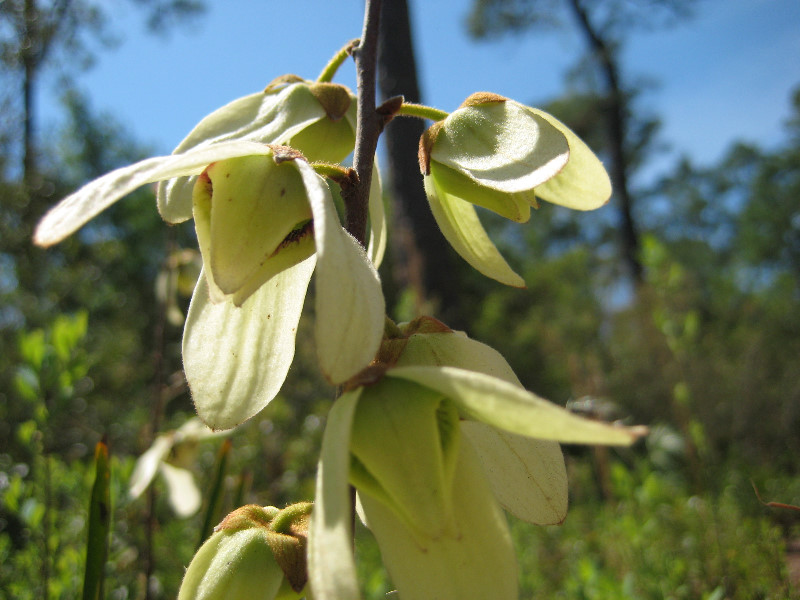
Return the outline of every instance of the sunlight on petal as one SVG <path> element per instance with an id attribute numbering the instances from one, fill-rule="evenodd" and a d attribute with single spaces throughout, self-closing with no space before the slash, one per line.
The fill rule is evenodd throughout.
<path id="1" fill-rule="evenodd" d="M 238 307 L 229 302 L 214 304 L 209 299 L 205 275 L 201 274 L 190 305 L 183 338 L 183 352 L 184 368 L 198 415 L 212 429 L 229 429 L 255 415 L 274 398 L 282 386 L 294 355 L 296 330 L 315 260 L 313 256 L 277 275 Z"/>
<path id="2" fill-rule="evenodd" d="M 540 115 L 529 111 L 525 106 L 510 100 L 503 102 L 493 102 L 459 108 L 447 117 L 435 141 L 431 154 L 431 159 L 449 166 L 471 178 L 476 183 L 497 190 L 510 193 L 530 190 L 556 175 L 567 163 L 569 152 L 567 141 L 561 131 Z"/>
<path id="3" fill-rule="evenodd" d="M 352 547 L 351 502 L 348 491 L 349 486 L 350 454 L 349 443 L 353 417 L 362 389 L 358 388 L 341 396 L 334 404 L 329 413 L 323 439 L 317 475 L 317 489 L 308 540 L 308 562 L 309 582 L 315 600 L 358 600 L 360 596 Z"/>
<path id="4" fill-rule="evenodd" d="M 361 245 L 341 227 L 330 191 L 324 180 L 305 161 L 294 161 L 303 178 L 314 217 L 314 227 L 318 266 L 315 281 L 316 303 L 316 335 L 317 353 L 322 371 L 333 384 L 341 383 L 365 367 L 376 355 L 383 333 L 385 314 L 385 304 L 377 271 Z"/>
<path id="5" fill-rule="evenodd" d="M 387 376 L 405 378 L 441 392 L 453 400 L 466 417 L 515 433 L 540 439 L 581 444 L 630 445 L 647 432 L 646 428 L 617 426 L 582 418 L 555 404 L 497 378 L 478 373 L 450 367 L 402 367 L 388 371 Z"/>
<path id="6" fill-rule="evenodd" d="M 554 177 L 536 188 L 536 192 L 541 198 L 551 203 L 578 210 L 592 210 L 600 207 L 607 203 L 611 195 L 611 184 L 608 174 L 600 161 L 586 144 L 562 122 L 545 112 L 537 109 L 528 108 L 532 113 L 540 116 L 548 121 L 564 135 L 569 145 L 569 160 L 565 168 Z"/>
<path id="7" fill-rule="evenodd" d="M 262 144 L 239 140 L 202 148 L 184 154 L 149 158 L 129 166 L 114 170 L 87 184 L 52 208 L 39 223 L 34 234 L 34 242 L 40 246 L 49 246 L 62 240 L 74 232 L 91 219 L 117 201 L 143 185 L 169 178 L 200 173 L 210 163 L 226 158 L 270 153 L 272 149 Z"/>
<path id="8" fill-rule="evenodd" d="M 567 472 L 561 448 L 557 442 L 532 438 L 510 433 L 476 421 L 461 421 L 461 430 L 475 448 L 499 503 L 513 515 L 528 522 L 541 525 L 560 524 L 566 518 L 568 503 Z"/>

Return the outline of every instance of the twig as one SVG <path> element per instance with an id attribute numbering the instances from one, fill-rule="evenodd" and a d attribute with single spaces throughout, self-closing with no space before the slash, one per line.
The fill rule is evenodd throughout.
<path id="1" fill-rule="evenodd" d="M 364 24 L 360 43 L 353 53 L 356 65 L 357 81 L 357 104 L 358 112 L 353 166 L 358 178 L 356 184 L 342 189 L 345 206 L 345 229 L 357 240 L 365 246 L 369 194 L 375 153 L 378 139 L 384 124 L 384 118 L 377 113 L 375 96 L 376 80 L 377 48 L 381 0 L 366 0 Z"/>

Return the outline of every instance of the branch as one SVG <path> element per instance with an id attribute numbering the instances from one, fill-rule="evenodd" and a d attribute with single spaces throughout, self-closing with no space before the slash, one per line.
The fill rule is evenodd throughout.
<path id="1" fill-rule="evenodd" d="M 365 245 L 369 193 L 374 159 L 378 138 L 384 126 L 384 119 L 376 110 L 375 90 L 376 86 L 376 59 L 381 0 L 366 0 L 364 24 L 360 45 L 352 52 L 355 59 L 357 76 L 357 123 L 353 167 L 357 175 L 357 181 L 351 186 L 345 186 L 342 190 L 345 207 L 345 228 L 356 240 Z"/>

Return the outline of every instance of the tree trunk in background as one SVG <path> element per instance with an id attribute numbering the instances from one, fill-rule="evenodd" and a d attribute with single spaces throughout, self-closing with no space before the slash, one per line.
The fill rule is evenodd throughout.
<path id="1" fill-rule="evenodd" d="M 402 117 L 390 122 L 383 133 L 388 159 L 385 186 L 391 196 L 392 230 L 394 237 L 392 244 L 395 283 L 400 288 L 410 288 L 415 296 L 415 303 L 424 313 L 433 311 L 451 326 L 458 327 L 458 296 L 459 284 L 454 265 L 454 255 L 438 228 L 428 205 L 417 160 L 418 142 L 426 126 L 422 120 Z M 380 95 L 384 99 L 402 94 L 408 102 L 420 102 L 420 96 L 412 40 L 408 4 L 406 0 L 391 0 L 383 3 L 378 53 L 379 85 Z"/>
<path id="2" fill-rule="evenodd" d="M 615 194 L 618 199 L 621 216 L 621 242 L 623 259 L 637 288 L 643 279 L 643 269 L 639 256 L 640 243 L 638 229 L 632 211 L 632 199 L 627 178 L 628 164 L 625 148 L 626 142 L 626 118 L 625 95 L 620 85 L 618 66 L 613 55 L 613 51 L 608 42 L 590 21 L 586 10 L 580 0 L 570 0 L 569 4 L 587 41 L 598 63 L 606 88 L 608 132 L 611 161 L 611 178 Z"/>

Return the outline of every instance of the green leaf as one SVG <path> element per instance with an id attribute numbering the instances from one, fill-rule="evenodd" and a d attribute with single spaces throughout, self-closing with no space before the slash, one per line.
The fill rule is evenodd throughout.
<path id="1" fill-rule="evenodd" d="M 350 439 L 353 416 L 363 389 L 362 387 L 343 394 L 334 404 L 328 416 L 323 439 L 317 474 L 315 504 L 312 512 L 308 543 L 308 565 L 310 586 L 315 600 L 356 600 L 360 599 L 352 546 L 353 534 L 352 530 L 351 501 L 348 491 L 348 480 L 350 468 Z"/>
<path id="2" fill-rule="evenodd" d="M 214 477 L 210 483 L 209 489 L 206 495 L 207 499 L 206 511 L 204 517 L 203 524 L 201 528 L 197 548 L 200 548 L 204 542 L 211 534 L 215 525 L 220 519 L 221 506 L 228 461 L 232 444 L 230 440 L 226 438 L 221 445 L 217 454 L 216 467 L 214 473 Z"/>
<path id="3" fill-rule="evenodd" d="M 510 286 L 524 288 L 525 284 L 523 279 L 513 271 L 492 242 L 480 222 L 472 204 L 458 197 L 447 193 L 438 186 L 436 180 L 431 176 L 425 176 L 423 181 L 432 212 L 442 233 L 456 252 L 474 268 L 486 276 Z"/>
<path id="4" fill-rule="evenodd" d="M 89 510 L 87 544 L 86 563 L 83 586 L 83 600 L 99 600 L 103 598 L 105 561 L 107 557 L 110 531 L 111 508 L 110 489 L 110 476 L 108 447 L 104 441 L 100 441 L 96 446 L 95 455 L 95 465 L 96 471 L 95 480 L 92 490 Z"/>

